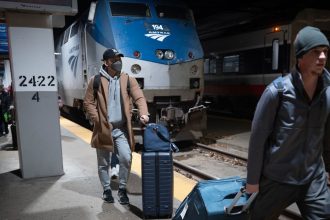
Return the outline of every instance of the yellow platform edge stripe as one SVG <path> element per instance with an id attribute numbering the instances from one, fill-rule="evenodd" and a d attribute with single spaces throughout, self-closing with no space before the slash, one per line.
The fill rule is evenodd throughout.
<path id="1" fill-rule="evenodd" d="M 174 198 L 180 201 L 183 201 L 184 199 L 191 191 L 196 184 L 196 181 L 189 179 L 181 174 L 174 172 Z M 74 134 L 87 143 L 90 144 L 92 133 L 90 130 L 86 129 L 75 123 L 62 117 L 60 117 L 60 125 Z M 132 165 L 131 170 L 141 178 L 141 155 L 137 153 L 133 152 L 132 155 L 133 159 L 132 160 Z"/>

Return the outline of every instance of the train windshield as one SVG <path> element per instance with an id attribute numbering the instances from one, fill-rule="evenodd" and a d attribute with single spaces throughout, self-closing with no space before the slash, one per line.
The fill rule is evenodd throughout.
<path id="1" fill-rule="evenodd" d="M 156 10 L 158 17 L 163 18 L 177 19 L 184 20 L 192 20 L 190 11 L 185 8 L 181 7 L 172 6 L 164 5 L 157 5 L 156 8 Z"/>
<path id="2" fill-rule="evenodd" d="M 112 15 L 115 16 L 122 16 L 141 17 L 150 17 L 150 11 L 149 7 L 145 4 L 140 3 L 136 3 L 110 2 L 110 6 Z"/>

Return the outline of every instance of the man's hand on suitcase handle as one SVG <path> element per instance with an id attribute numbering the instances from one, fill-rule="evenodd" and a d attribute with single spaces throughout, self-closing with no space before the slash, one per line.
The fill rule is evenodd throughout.
<path id="1" fill-rule="evenodd" d="M 246 187 L 246 193 L 251 194 L 259 191 L 259 184 L 248 184 L 247 182 Z"/>
<path id="2" fill-rule="evenodd" d="M 140 122 L 144 125 L 146 125 L 149 121 L 149 116 L 145 115 L 141 115 L 140 118 Z"/>

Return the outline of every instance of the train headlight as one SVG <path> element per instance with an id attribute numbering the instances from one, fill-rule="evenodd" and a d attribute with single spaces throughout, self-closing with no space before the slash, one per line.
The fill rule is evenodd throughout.
<path id="1" fill-rule="evenodd" d="M 165 59 L 169 59 L 169 60 L 174 58 L 174 52 L 170 50 L 166 50 L 165 53 Z"/>
<path id="2" fill-rule="evenodd" d="M 170 60 L 174 58 L 174 51 L 170 50 L 161 49 L 157 49 L 155 53 L 158 59 L 165 59 Z"/>
<path id="3" fill-rule="evenodd" d="M 198 66 L 197 65 L 193 65 L 190 69 L 190 74 L 192 75 L 196 75 L 198 71 Z"/>
<path id="4" fill-rule="evenodd" d="M 131 72 L 134 74 L 139 74 L 141 71 L 141 66 L 137 64 L 133 64 L 131 67 Z"/>
<path id="5" fill-rule="evenodd" d="M 163 59 L 164 55 L 164 54 L 162 50 L 156 50 L 156 52 L 155 53 L 157 58 L 159 59 Z"/>
<path id="6" fill-rule="evenodd" d="M 198 78 L 190 78 L 190 89 L 198 89 L 200 86 L 200 79 Z"/>

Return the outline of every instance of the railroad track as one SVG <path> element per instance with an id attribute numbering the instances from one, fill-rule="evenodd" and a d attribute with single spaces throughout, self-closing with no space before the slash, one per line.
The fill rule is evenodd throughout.
<path id="1" fill-rule="evenodd" d="M 224 161 L 228 163 L 229 164 L 237 165 L 242 167 L 246 167 L 247 158 L 241 157 L 229 152 L 227 152 L 218 148 L 210 147 L 206 145 L 200 143 L 196 143 L 194 146 L 195 153 L 193 154 L 202 154 L 207 157 L 208 155 L 212 155 L 212 156 L 215 160 Z M 210 174 L 206 171 L 202 169 L 198 168 L 194 168 L 193 166 L 188 165 L 180 160 L 175 158 L 178 158 L 175 153 L 174 155 L 173 163 L 175 167 L 176 169 L 177 167 L 177 171 L 181 172 L 188 177 L 194 179 L 198 181 L 201 180 L 206 180 L 217 179 L 220 177 L 213 174 Z M 178 156 L 181 157 L 183 156 Z"/>
<path id="2" fill-rule="evenodd" d="M 200 148 L 202 148 L 206 150 L 213 151 L 217 153 L 222 154 L 230 158 L 234 159 L 238 159 L 246 162 L 247 160 L 247 158 L 230 152 L 223 150 L 218 148 L 210 147 L 207 145 L 200 143 L 196 143 L 196 146 Z"/>

